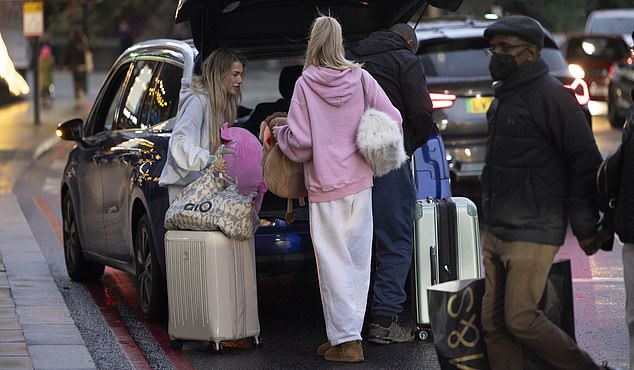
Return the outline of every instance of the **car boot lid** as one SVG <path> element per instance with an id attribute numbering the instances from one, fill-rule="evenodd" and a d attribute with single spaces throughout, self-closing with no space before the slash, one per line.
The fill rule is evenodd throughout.
<path id="1" fill-rule="evenodd" d="M 179 0 L 175 18 L 176 23 L 189 21 L 195 45 L 206 57 L 213 49 L 224 46 L 242 50 L 260 51 L 270 55 L 275 52 L 286 53 L 290 50 L 304 50 L 313 19 L 320 14 L 332 15 L 337 18 L 342 25 L 346 42 L 354 42 L 374 31 L 387 28 L 396 23 L 407 22 L 429 4 L 443 9 L 456 10 L 463 0 L 339 0 L 335 1 L 293 0 L 244 0 L 240 1 L 224 0 Z"/>

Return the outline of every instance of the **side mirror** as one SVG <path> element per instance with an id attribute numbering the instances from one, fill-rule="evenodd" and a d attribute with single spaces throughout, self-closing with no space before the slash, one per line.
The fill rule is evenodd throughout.
<path id="1" fill-rule="evenodd" d="M 75 118 L 58 124 L 56 132 L 57 136 L 64 140 L 81 141 L 83 137 L 83 120 L 79 118 Z"/>

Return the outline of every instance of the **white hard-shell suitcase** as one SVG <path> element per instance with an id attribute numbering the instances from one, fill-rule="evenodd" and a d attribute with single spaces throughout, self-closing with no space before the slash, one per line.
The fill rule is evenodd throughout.
<path id="1" fill-rule="evenodd" d="M 173 349 L 182 347 L 182 340 L 202 340 L 211 342 L 214 352 L 222 351 L 222 341 L 252 337 L 252 345 L 258 348 L 260 329 L 257 304 L 257 288 L 254 243 L 254 237 L 241 241 L 229 239 L 221 231 L 184 231 L 168 230 L 165 236 L 165 245 L 169 316 L 168 331 Z"/>
<path id="2" fill-rule="evenodd" d="M 427 288 L 433 285 L 453 280 L 477 278 L 482 277 L 481 267 L 479 226 L 476 206 L 470 199 L 462 197 L 418 200 L 416 207 L 414 262 L 417 324 L 424 326 L 418 335 L 423 340 L 429 337 L 429 320 Z"/>

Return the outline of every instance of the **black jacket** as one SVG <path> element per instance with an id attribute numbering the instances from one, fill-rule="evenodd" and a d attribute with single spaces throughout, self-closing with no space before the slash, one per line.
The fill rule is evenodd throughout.
<path id="1" fill-rule="evenodd" d="M 595 174 L 602 160 L 588 122 L 570 90 L 548 72 L 548 67 L 542 58 L 521 67 L 514 75 L 494 87 L 495 98 L 487 114 L 489 125 L 489 136 L 482 179 L 483 193 L 482 204 L 484 220 L 488 225 L 489 231 L 501 239 L 509 241 L 526 241 L 544 244 L 563 245 L 569 219 L 574 233 L 579 241 L 596 235 L 598 216 L 595 183 Z"/>
<path id="2" fill-rule="evenodd" d="M 621 156 L 622 166 L 618 198 L 614 212 L 614 229 L 623 243 L 634 243 L 634 136 L 634 107 L 630 112 L 629 116 L 623 129 L 623 138 L 622 143 L 618 150 Z"/>
<path id="3" fill-rule="evenodd" d="M 76 71 L 78 67 L 85 64 L 85 51 L 87 47 L 87 40 L 83 37 L 74 37 L 70 38 L 66 47 L 64 59 L 64 65 L 72 71 Z"/>
<path id="4" fill-rule="evenodd" d="M 389 31 L 377 31 L 362 40 L 348 51 L 348 58 L 358 62 L 363 63 L 363 67 L 375 78 L 386 93 L 392 103 L 401 113 L 403 120 L 403 129 L 406 154 L 411 157 L 414 151 L 426 142 L 430 134 L 433 122 L 431 117 L 432 105 L 427 89 L 424 69 L 419 59 L 411 50 L 406 42 L 399 34 Z"/>

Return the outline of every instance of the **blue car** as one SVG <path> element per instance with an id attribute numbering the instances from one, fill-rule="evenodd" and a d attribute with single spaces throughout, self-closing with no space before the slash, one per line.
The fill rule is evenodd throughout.
<path id="1" fill-rule="evenodd" d="M 255 1 L 232 2 L 215 1 L 200 11 L 213 20 L 214 30 L 202 29 L 205 37 L 201 37 L 199 25 L 191 24 L 195 39 L 187 41 L 164 39 L 141 42 L 127 49 L 113 64 L 86 120 L 75 118 L 59 124 L 57 133 L 62 139 L 75 141 L 64 170 L 60 191 L 62 208 L 64 252 L 69 277 L 77 281 L 100 279 L 106 265 L 135 275 L 142 312 L 149 320 L 163 319 L 166 308 L 166 287 L 163 219 L 168 205 L 168 190 L 157 185 L 167 155 L 169 138 L 178 106 L 181 80 L 190 78 L 194 72 L 196 56 L 202 48 L 207 55 L 214 46 L 231 46 L 245 54 L 248 60 L 244 85 L 244 95 L 237 124 L 255 132 L 262 118 L 275 111 L 287 109 L 295 79 L 301 71 L 306 31 L 315 15 L 315 2 L 270 1 L 266 3 Z M 257 268 L 259 273 L 276 273 L 303 269 L 314 261 L 308 222 L 308 209 L 295 204 L 295 223 L 285 223 L 286 201 L 267 192 L 259 216 L 269 222 L 258 229 L 255 238 Z M 353 42 L 369 32 L 386 27 L 397 21 L 407 21 L 424 1 L 345 1 L 338 5 L 328 2 L 330 9 L 345 24 L 358 25 L 349 28 L 348 41 Z M 441 140 L 435 135 L 430 146 L 416 153 L 415 159 L 422 197 L 448 195 L 448 173 Z M 428 185 L 444 177 L 443 194 L 436 185 Z M 437 157 L 435 162 L 426 167 L 430 154 Z M 241 27 L 221 27 L 238 21 Z M 292 13 L 293 22 L 281 22 Z M 268 27 L 256 27 L 265 20 Z M 220 4 L 237 6 L 215 8 Z M 192 10 L 181 6 L 180 12 Z"/>

